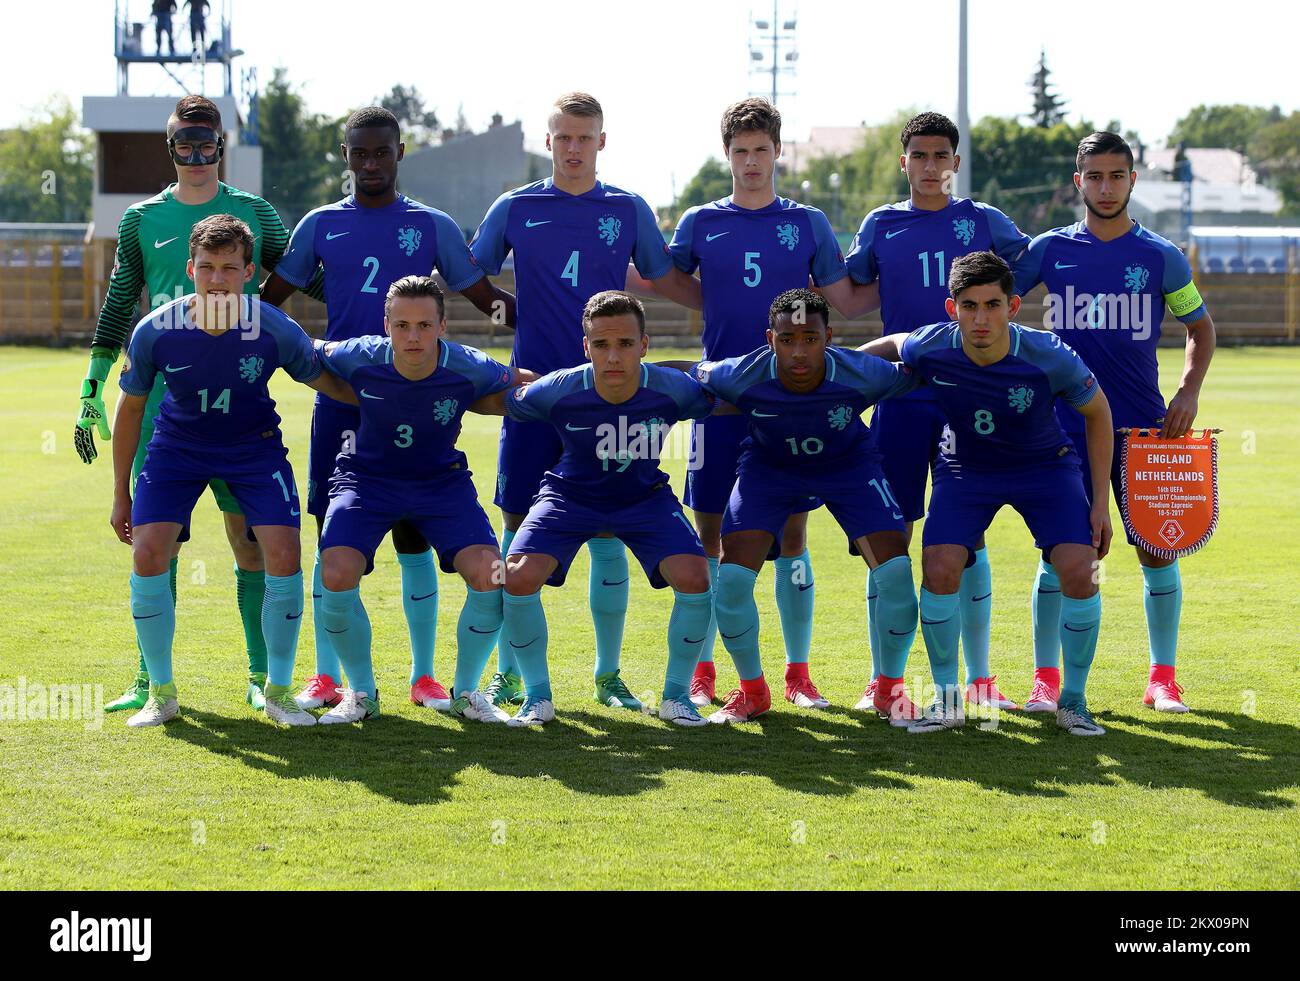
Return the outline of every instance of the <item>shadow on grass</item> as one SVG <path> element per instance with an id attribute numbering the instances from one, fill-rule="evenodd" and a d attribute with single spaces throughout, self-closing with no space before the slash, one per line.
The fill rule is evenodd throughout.
<path id="1" fill-rule="evenodd" d="M 1192 789 L 1224 804 L 1262 809 L 1293 808 L 1280 791 L 1300 784 L 1300 735 L 1295 728 L 1237 714 L 1203 711 L 1179 717 L 1098 713 L 1109 734 L 1102 737 L 1073 737 L 1056 728 L 1053 716 L 1004 713 L 997 729 L 984 731 L 971 721 L 964 730 L 921 736 L 890 728 L 876 718 L 840 710 L 826 713 L 777 709 L 753 725 L 680 729 L 651 718 L 601 709 L 562 712 L 544 729 L 519 730 L 446 718 L 415 719 L 389 715 L 361 725 L 281 730 L 254 716 L 230 717 L 190 710 L 166 728 L 167 735 L 286 779 L 319 779 L 355 782 L 399 803 L 422 804 L 447 799 L 461 772 L 475 766 L 504 777 L 556 780 L 576 793 L 624 798 L 660 788 L 668 770 L 765 780 L 787 790 L 820 795 L 847 795 L 859 789 L 909 789 L 922 777 L 952 780 L 1021 797 L 1064 797 L 1077 789 L 1131 785 L 1156 789 Z"/>

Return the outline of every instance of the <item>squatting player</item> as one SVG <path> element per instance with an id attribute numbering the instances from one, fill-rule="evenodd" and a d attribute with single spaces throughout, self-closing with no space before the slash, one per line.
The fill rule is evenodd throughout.
<path id="1" fill-rule="evenodd" d="M 906 335 L 891 335 L 865 346 L 887 357 L 895 353 L 932 387 L 948 423 L 948 436 L 935 465 L 933 491 L 923 533 L 923 578 L 919 616 L 937 691 L 936 702 L 907 731 L 924 734 L 963 725 L 965 700 L 957 682 L 957 646 L 961 628 L 958 588 L 967 561 L 1002 505 L 1018 510 L 1060 579 L 1064 599 L 1058 632 L 1065 655 L 1065 680 L 1057 710 L 1057 724 L 1074 735 L 1103 735 L 1086 706 L 1085 686 L 1096 648 L 1101 618 L 1101 599 L 1094 573 L 1111 540 L 1106 467 L 1114 441 L 1112 417 L 1104 394 L 1082 359 L 1054 334 L 1010 323 L 1021 307 L 1009 265 L 992 251 L 961 256 L 950 266 L 948 314 L 957 321 L 932 324 Z M 1091 464 L 1091 494 L 1085 493 L 1079 452 L 1061 428 L 1053 408 L 1058 395 L 1078 410 L 1086 427 L 1085 452 Z"/>
<path id="2" fill-rule="evenodd" d="M 684 727 L 705 724 L 689 698 L 689 685 L 711 617 L 712 600 L 709 573 L 701 543 L 658 464 L 663 441 L 674 422 L 707 417 L 714 403 L 701 386 L 679 371 L 641 362 L 648 348 L 643 306 L 634 296 L 611 290 L 591 297 L 583 311 L 584 348 L 590 364 L 552 373 L 505 398 L 509 418 L 552 425 L 563 443 L 563 454 L 544 477 L 540 492 L 514 537 L 508 555 L 504 603 L 505 637 L 522 671 L 527 697 L 510 726 L 542 725 L 555 717 L 546 657 L 548 633 L 540 592 L 543 585 L 561 586 L 578 548 L 599 534 L 613 534 L 630 547 L 654 588 L 673 587 L 675 603 L 667 625 L 668 659 L 659 717 Z"/>
<path id="3" fill-rule="evenodd" d="M 1116 426 L 1159 429 L 1163 437 L 1176 438 L 1188 432 L 1196 417 L 1200 391 L 1216 345 L 1215 327 L 1194 283 L 1188 262 L 1176 246 L 1128 217 L 1127 205 L 1136 179 L 1131 148 L 1118 134 L 1100 131 L 1087 137 L 1079 144 L 1074 179 L 1086 209 L 1083 221 L 1038 235 L 1020 261 L 1014 264 L 1017 290 L 1023 295 L 1041 281 L 1047 286 L 1048 324 L 1075 348 L 1098 378 L 1110 401 Z M 1177 561 L 1155 557 L 1131 540 L 1142 568 L 1151 667 L 1143 702 L 1158 711 L 1187 712 L 1174 672 L 1183 590 Z M 1032 596 L 1035 628 L 1035 704 L 1049 708 L 1059 676 L 1055 626 L 1060 616 L 1060 575 L 1050 564 L 1042 564 Z M 1166 407 L 1160 388 L 1156 352 L 1166 306 L 1187 330 L 1185 365 L 1177 392 Z M 1065 404 L 1057 407 L 1065 431 L 1082 448 L 1084 430 L 1078 414 Z M 1120 491 L 1121 442 L 1117 441 L 1109 472 L 1117 495 Z"/>
<path id="4" fill-rule="evenodd" d="M 198 291 L 166 304 L 136 325 L 124 364 L 113 454 L 115 490 L 111 523 L 120 540 L 132 546 L 131 610 L 151 681 L 144 707 L 127 721 L 131 727 L 159 725 L 179 712 L 171 661 L 176 612 L 169 585 L 168 564 L 177 542 L 186 539 L 193 507 L 212 479 L 224 480 L 265 555 L 266 571 L 261 623 L 269 660 L 264 709 L 268 718 L 286 725 L 312 725 L 316 720 L 297 706 L 290 691 L 303 599 L 299 541 L 300 501 L 267 382 L 278 367 L 298 381 L 343 400 L 350 396 L 347 386 L 332 375 L 323 375 L 310 338 L 285 314 L 240 291 L 255 277 L 254 235 L 246 224 L 230 215 L 215 215 L 198 222 L 190 233 L 188 272 Z M 148 397 L 158 376 L 165 374 L 169 383 L 132 496 L 131 477 Z"/>
<path id="5" fill-rule="evenodd" d="M 878 283 L 884 334 L 907 332 L 947 318 L 948 269 L 954 259 L 974 251 L 991 250 L 1012 262 L 1031 241 L 1004 213 L 989 205 L 949 195 L 951 176 L 960 168 L 959 131 L 950 118 L 928 111 L 909 120 L 902 131 L 899 163 L 911 186 L 909 199 L 875 209 L 865 217 L 847 261 L 850 277 L 860 283 Z M 882 465 L 905 516 L 909 545 L 913 523 L 924 515 L 926 481 L 943 436 L 945 421 L 931 386 L 922 386 L 910 395 L 878 404 L 870 425 L 882 456 Z M 982 540 L 974 550 L 974 563 L 963 573 L 960 592 L 961 644 L 966 666 L 968 700 L 1012 710 L 1018 706 L 999 691 L 988 663 L 992 595 L 991 572 Z M 878 666 L 873 664 L 873 678 L 857 707 L 870 708 Z M 868 580 L 868 604 L 873 603 L 878 589 Z M 873 643 L 880 639 L 873 619 L 869 628 Z"/>
<path id="6" fill-rule="evenodd" d="M 917 718 L 917 710 L 901 689 L 905 665 L 917 623 L 917 601 L 901 515 L 860 414 L 881 399 L 913 389 L 917 380 L 903 367 L 862 352 L 833 347 L 828 304 L 822 296 L 803 287 L 780 294 L 771 305 L 766 346 L 741 357 L 697 364 L 694 377 L 714 396 L 739 408 L 750 424 L 722 526 L 722 555 L 716 595 L 717 628 L 740 676 L 740 685 L 709 720 L 718 723 L 746 722 L 770 708 L 770 693 L 762 671 L 754 585 L 765 556 L 790 515 L 823 502 L 874 573 L 879 592 L 875 608 L 881 627 L 881 682 L 875 694 L 875 707 L 894 725 L 905 725 Z"/>
<path id="7" fill-rule="evenodd" d="M 287 253 L 263 288 L 263 299 L 279 305 L 323 268 L 328 342 L 381 333 L 389 285 L 408 275 L 428 275 L 435 266 L 452 290 L 457 290 L 489 316 L 499 309 L 508 321 L 513 319 L 513 297 L 495 287 L 476 265 L 459 228 L 449 216 L 397 192 L 398 165 L 405 153 L 397 118 L 385 108 L 368 106 L 349 116 L 340 150 L 353 177 L 354 194 L 311 212 L 295 228 Z M 408 521 L 397 521 L 391 530 L 401 572 L 402 600 L 412 652 L 411 700 L 419 705 L 447 710 L 451 698 L 435 677 L 433 663 L 438 601 L 437 574 L 428 542 Z M 360 409 L 337 402 L 318 394 L 313 411 L 306 508 L 316 519 L 318 536 L 329 502 L 329 480 L 340 452 L 349 452 L 361 418 Z M 338 702 L 339 661 L 330 635 L 323 627 L 320 557 L 318 550 L 313 577 L 313 612 L 316 647 L 315 670 L 297 700 L 306 709 Z"/>
<path id="8" fill-rule="evenodd" d="M 600 291 L 622 288 L 627 283 L 629 259 L 658 294 L 699 307 L 698 282 L 674 268 L 650 208 L 642 198 L 596 179 L 597 154 L 604 146 L 603 111 L 594 96 L 572 92 L 557 99 L 548 122 L 547 146 L 553 161 L 553 176 L 505 193 L 491 206 L 470 246 L 478 262 L 488 274 L 498 275 L 508 254 L 513 253 L 517 302 L 516 333 L 511 363 L 544 374 L 584 363 L 583 310 L 587 300 Z M 640 704 L 619 676 L 621 645 L 628 600 L 629 577 L 626 550 L 618 540 L 600 536 L 587 545 L 591 554 L 589 597 L 595 632 L 597 702 L 640 710 Z M 505 553 L 537 494 L 544 474 L 560 458 L 562 442 L 552 426 L 506 417 L 501 430 L 495 503 L 503 513 L 502 549 Z M 515 668 L 507 621 L 499 643 L 498 671 L 488 690 L 499 704 L 522 701 L 519 675 Z"/>
<path id="9" fill-rule="evenodd" d="M 166 123 L 167 146 L 176 170 L 177 182 L 149 199 L 129 206 L 119 224 L 114 267 L 92 341 L 90 365 L 82 385 L 80 413 L 75 432 L 75 446 L 87 465 L 96 458 L 94 431 L 103 439 L 111 438 L 101 389 L 136 320 L 142 287 L 147 290 L 150 308 L 154 310 L 192 291 L 193 286 L 187 273 L 190 233 L 197 222 L 214 214 L 231 214 L 248 224 L 254 235 L 253 263 L 263 273 L 274 269 L 283 254 L 289 236 L 275 210 L 265 200 L 220 182 L 218 174 L 224 147 L 221 116 L 216 105 L 200 95 L 181 98 Z M 234 555 L 237 603 L 244 629 L 249 667 L 247 700 L 256 710 L 262 707 L 267 667 L 261 617 L 265 573 L 261 551 L 245 535 L 246 523 L 237 500 L 222 481 L 214 480 L 211 486 Z M 133 468 L 133 478 L 141 472 L 156 418 L 171 376 L 163 371 L 154 376 L 142 419 L 143 430 Z M 106 711 L 142 708 L 149 694 L 149 673 L 141 652 L 137 676 L 120 697 L 104 706 Z M 170 557 L 170 594 L 176 595 L 176 556 Z M 256 293 L 256 276 L 241 286 L 246 293 Z"/>
<path id="10" fill-rule="evenodd" d="M 373 672 L 370 622 L 358 591 L 361 578 L 373 568 L 374 550 L 398 521 L 406 521 L 436 549 L 443 571 L 460 573 L 468 589 L 457 627 L 457 675 L 451 712 L 485 722 L 504 722 L 509 716 L 476 689 L 500 629 L 502 615 L 500 556 L 491 525 L 479 502 L 464 453 L 455 448 L 464 413 L 479 400 L 535 376 L 503 366 L 481 352 L 446 340 L 444 293 L 430 276 L 407 276 L 395 282 L 386 290 L 385 334 L 324 343 L 319 347 L 322 364 L 360 394 L 360 422 L 353 454 L 340 454 L 330 482 L 329 504 L 320 545 L 322 572 L 322 627 L 338 653 L 350 683 L 341 700 L 319 720 L 323 723 L 355 723 L 379 714 L 379 695 Z M 433 647 L 433 625 L 427 643 Z"/>
<path id="11" fill-rule="evenodd" d="M 723 114 L 720 133 L 732 176 L 732 195 L 685 212 L 669 247 L 676 267 L 688 274 L 699 271 L 704 313 L 703 360 L 712 361 L 744 355 L 763 345 L 771 302 L 780 293 L 813 283 L 847 317 L 874 305 L 875 287 L 858 287 L 847 276 L 845 263 L 829 221 L 820 210 L 775 195 L 774 176 L 781 149 L 781 115 L 765 98 L 751 98 L 730 106 Z M 786 699 L 800 707 L 828 707 L 809 676 L 815 585 L 806 542 L 807 509 L 794 513 L 779 537 L 780 552 L 775 564 L 775 596 L 786 649 Z M 720 532 L 748 422 L 736 414 L 710 416 L 692 435 L 701 437 L 691 453 L 699 465 L 688 472 L 684 504 L 692 509 L 716 584 L 719 564 Z M 692 699 L 697 706 L 711 703 L 715 693 L 713 655 L 716 627 L 711 625 L 692 684 Z"/>

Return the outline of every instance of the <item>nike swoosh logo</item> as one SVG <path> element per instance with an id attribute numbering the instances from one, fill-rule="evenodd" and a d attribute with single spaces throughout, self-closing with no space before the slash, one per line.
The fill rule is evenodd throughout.
<path id="1" fill-rule="evenodd" d="M 322 594 L 314 594 L 313 592 L 312 597 L 314 599 L 321 599 L 323 598 Z"/>
<path id="2" fill-rule="evenodd" d="M 300 516 L 300 511 L 297 509 L 290 509 L 290 516 Z"/>
<path id="3" fill-rule="evenodd" d="M 161 613 L 147 616 L 134 616 L 133 614 L 135 620 L 142 620 L 151 619 L 156 617 L 161 616 Z"/>
<path id="4" fill-rule="evenodd" d="M 602 585 L 607 586 L 617 586 L 625 584 L 629 582 L 628 577 L 623 580 L 615 582 L 610 582 L 602 578 Z"/>
<path id="5" fill-rule="evenodd" d="M 161 248 L 172 242 L 176 241 L 179 236 L 175 236 L 166 240 L 162 241 L 155 240 L 154 245 L 155 249 Z"/>
<path id="6" fill-rule="evenodd" d="M 513 641 L 509 641 L 510 646 L 515 649 L 524 649 L 531 646 L 540 638 L 535 638 L 524 645 L 515 644 Z"/>
<path id="7" fill-rule="evenodd" d="M 193 366 L 191 365 L 187 365 L 178 367 L 174 367 L 169 365 L 164 365 L 164 371 L 167 373 L 173 373 L 183 371 Z"/>
<path id="8" fill-rule="evenodd" d="M 896 236 L 905 232 L 910 229 L 905 228 L 886 232 L 884 237 L 887 239 L 891 239 Z"/>
<path id="9" fill-rule="evenodd" d="M 727 230 L 726 232 L 711 234 L 706 235 L 706 242 L 711 242 L 716 239 L 724 236 L 730 233 Z"/>
<path id="10" fill-rule="evenodd" d="M 292 621 L 299 619 L 303 614 L 302 610 L 296 615 L 286 615 L 286 620 Z"/>
<path id="11" fill-rule="evenodd" d="M 424 600 L 437 595 L 436 589 L 435 591 L 425 595 L 421 596 L 410 595 L 410 599 L 416 602 Z"/>
<path id="12" fill-rule="evenodd" d="M 349 231 L 338 233 L 327 233 L 326 238 L 327 241 L 333 240 L 339 237 L 342 237 L 352 233 Z"/>
<path id="13" fill-rule="evenodd" d="M 936 377 L 937 378 L 932 379 L 933 383 L 938 385 L 952 387 L 958 387 L 958 383 L 953 383 L 940 380 Z"/>
<path id="14" fill-rule="evenodd" d="M 527 219 L 525 228 L 532 228 L 551 223 L 552 220 L 535 221 L 531 219 Z"/>
<path id="15" fill-rule="evenodd" d="M 1078 264 L 1061 264 L 1058 260 L 1053 267 L 1058 270 L 1077 267 Z"/>
<path id="16" fill-rule="evenodd" d="M 740 637 L 749 632 L 753 627 L 751 627 L 735 635 L 728 635 L 720 631 L 721 636 L 725 639 L 735 639 Z"/>
<path id="17" fill-rule="evenodd" d="M 325 628 L 327 633 L 334 635 L 337 635 L 347 631 L 348 627 L 338 631 L 330 630 L 329 628 Z"/>
<path id="18" fill-rule="evenodd" d="M 1081 629 L 1077 629 L 1072 627 L 1067 623 L 1063 624 L 1064 628 L 1072 632 L 1090 632 L 1093 628 L 1092 626 Z"/>
<path id="19" fill-rule="evenodd" d="M 477 634 L 491 634 L 495 632 L 494 630 L 479 630 L 474 627 L 470 624 L 469 629 L 470 631 Z"/>
<path id="20" fill-rule="evenodd" d="M 697 639 L 692 639 L 688 637 L 684 637 L 683 642 L 687 644 L 694 644 L 703 643 L 704 637 Z"/>
<path id="21" fill-rule="evenodd" d="M 779 414 L 771 413 L 766 413 L 760 412 L 756 410 L 751 410 L 751 415 L 754 417 L 768 418 L 777 417 Z"/>
<path id="22" fill-rule="evenodd" d="M 925 625 L 937 625 L 949 622 L 953 618 L 951 617 L 947 618 L 943 620 L 936 621 L 930 620 L 928 621 L 923 618 L 920 618 L 920 622 Z"/>
<path id="23" fill-rule="evenodd" d="M 1058 594 L 1061 592 L 1060 590 L 1042 589 L 1038 589 L 1038 594 Z"/>
<path id="24" fill-rule="evenodd" d="M 566 430 L 573 432 L 580 431 L 589 430 L 593 428 L 588 426 L 580 427 L 575 427 L 570 424 L 566 424 Z"/>
<path id="25" fill-rule="evenodd" d="M 971 602 L 979 602 L 991 598 L 991 593 L 981 596 L 973 597 Z"/>
<path id="26" fill-rule="evenodd" d="M 799 585 L 798 589 L 800 592 L 805 591 L 813 587 L 814 583 L 810 583 L 806 585 Z"/>
<path id="27" fill-rule="evenodd" d="M 1154 596 L 1161 596 L 1168 595 L 1178 592 L 1177 588 L 1161 592 L 1153 592 L 1149 591 L 1149 595 Z"/>
<path id="28" fill-rule="evenodd" d="M 894 636 L 906 636 L 914 631 L 895 631 L 889 628 L 889 633 Z"/>
<path id="29" fill-rule="evenodd" d="M 378 400 L 383 400 L 383 397 L 371 395 L 362 389 L 360 393 L 361 397 Z"/>

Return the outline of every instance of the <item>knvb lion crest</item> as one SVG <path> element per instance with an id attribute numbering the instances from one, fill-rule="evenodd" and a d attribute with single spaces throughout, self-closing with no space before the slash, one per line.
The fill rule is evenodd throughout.
<path id="1" fill-rule="evenodd" d="M 660 431 L 668 425 L 666 421 L 660 417 L 652 417 L 641 423 L 641 427 L 648 438 L 652 438 Z"/>
<path id="2" fill-rule="evenodd" d="M 239 374 L 242 379 L 251 384 L 257 381 L 264 369 L 264 360 L 261 356 L 250 355 L 240 359 L 239 364 Z"/>
<path id="3" fill-rule="evenodd" d="M 842 431 L 847 428 L 852 419 L 852 412 L 850 407 L 846 405 L 839 405 L 828 411 L 828 422 L 833 429 Z"/>
<path id="4" fill-rule="evenodd" d="M 404 252 L 407 257 L 413 256 L 418 249 L 422 239 L 422 233 L 418 228 L 407 226 L 399 229 L 397 235 L 398 245 Z"/>
<path id="5" fill-rule="evenodd" d="M 954 235 L 961 241 L 963 245 L 969 246 L 975 235 L 975 224 L 972 218 L 964 218 L 960 219 L 956 219 L 952 222 Z"/>
<path id="6" fill-rule="evenodd" d="M 433 405 L 435 421 L 445 425 L 451 422 L 455 415 L 458 405 L 458 400 L 451 398 L 444 398 Z"/>
<path id="7" fill-rule="evenodd" d="M 1133 265 L 1125 267 L 1124 280 L 1126 288 L 1133 293 L 1140 292 L 1146 288 L 1149 280 L 1149 272 L 1147 268 L 1141 265 Z"/>
<path id="8" fill-rule="evenodd" d="M 606 215 L 597 220 L 598 236 L 606 245 L 613 246 L 620 236 L 622 223 L 616 216 Z"/>
<path id="9" fill-rule="evenodd" d="M 1025 386 L 1008 389 L 1008 400 L 1010 405 L 1019 413 L 1023 414 L 1033 404 L 1034 393 L 1033 389 Z"/>
<path id="10" fill-rule="evenodd" d="M 799 229 L 794 223 L 784 223 L 776 227 L 778 243 L 791 251 L 795 249 L 799 241 Z"/>

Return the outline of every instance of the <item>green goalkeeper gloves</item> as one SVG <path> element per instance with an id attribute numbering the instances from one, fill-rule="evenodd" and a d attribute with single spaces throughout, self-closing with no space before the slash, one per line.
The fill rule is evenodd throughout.
<path id="1" fill-rule="evenodd" d="M 82 461 L 88 465 L 98 456 L 94 440 L 94 430 L 98 429 L 100 438 L 107 441 L 111 439 L 106 410 L 102 396 L 102 390 L 115 359 L 110 349 L 102 347 L 93 347 L 87 376 L 82 383 L 80 398 L 80 409 L 74 433 L 74 445 Z"/>

